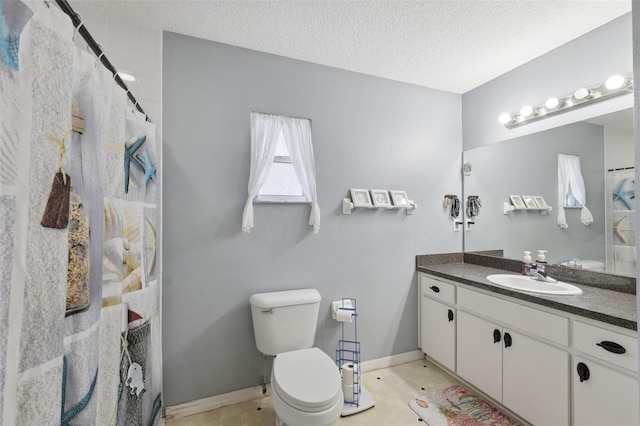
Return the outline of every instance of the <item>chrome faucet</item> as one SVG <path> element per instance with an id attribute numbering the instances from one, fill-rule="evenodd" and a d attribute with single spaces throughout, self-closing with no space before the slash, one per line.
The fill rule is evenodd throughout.
<path id="1" fill-rule="evenodd" d="M 548 275 L 547 276 L 545 264 L 546 263 L 536 262 L 536 264 L 531 266 L 528 273 L 533 279 L 550 283 L 555 283 L 558 281 Z"/>
<path id="2" fill-rule="evenodd" d="M 583 265 L 579 263 L 579 259 L 578 258 L 574 258 L 565 262 L 567 267 L 572 268 L 578 269 L 582 269 Z"/>

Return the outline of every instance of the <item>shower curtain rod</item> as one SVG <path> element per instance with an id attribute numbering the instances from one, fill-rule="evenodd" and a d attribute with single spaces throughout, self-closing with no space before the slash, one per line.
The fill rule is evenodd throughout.
<path id="1" fill-rule="evenodd" d="M 56 4 L 70 17 L 75 28 L 77 28 L 77 32 L 81 35 L 101 63 L 112 73 L 117 84 L 125 90 L 129 99 L 138 111 L 145 115 L 147 121 L 151 121 L 148 115 L 147 115 L 122 79 L 118 74 L 117 68 L 112 64 L 106 56 L 102 48 L 95 40 L 84 24 L 81 17 L 69 4 L 66 0 L 55 0 Z M 50 6 L 51 0 L 45 0 L 46 6 Z"/>

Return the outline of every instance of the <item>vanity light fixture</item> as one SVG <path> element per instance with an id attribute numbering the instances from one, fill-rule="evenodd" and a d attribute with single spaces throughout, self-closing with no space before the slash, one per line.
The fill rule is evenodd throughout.
<path id="1" fill-rule="evenodd" d="M 633 75 L 630 73 L 626 75 L 614 75 L 610 77 L 604 82 L 591 86 L 579 88 L 572 93 L 561 97 L 550 97 L 543 105 L 525 106 L 518 112 L 514 113 L 504 113 L 499 116 L 499 122 L 509 129 L 521 126 L 542 119 L 607 100 L 633 92 Z"/>

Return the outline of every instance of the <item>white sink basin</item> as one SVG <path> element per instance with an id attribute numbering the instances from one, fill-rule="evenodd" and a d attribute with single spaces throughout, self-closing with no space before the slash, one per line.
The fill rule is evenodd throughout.
<path id="1" fill-rule="evenodd" d="M 579 288 L 571 284 L 562 282 L 549 283 L 533 279 L 532 277 L 520 275 L 504 274 L 487 275 L 487 279 L 493 283 L 498 285 L 516 290 L 554 295 L 577 295 L 582 294 L 582 290 Z"/>

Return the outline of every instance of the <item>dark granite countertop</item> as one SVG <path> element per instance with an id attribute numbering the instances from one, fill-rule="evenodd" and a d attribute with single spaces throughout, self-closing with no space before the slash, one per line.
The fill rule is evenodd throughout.
<path id="1" fill-rule="evenodd" d="M 637 314 L 636 295 L 577 283 L 573 283 L 583 290 L 583 294 L 575 296 L 557 296 L 517 291 L 496 285 L 486 279 L 486 275 L 502 273 L 516 273 L 512 270 L 463 262 L 462 256 L 450 255 L 440 255 L 438 256 L 450 256 L 442 259 L 443 263 L 427 261 L 422 261 L 423 256 L 418 256 L 417 263 L 417 270 L 474 287 L 566 312 L 629 329 L 637 330 Z"/>

